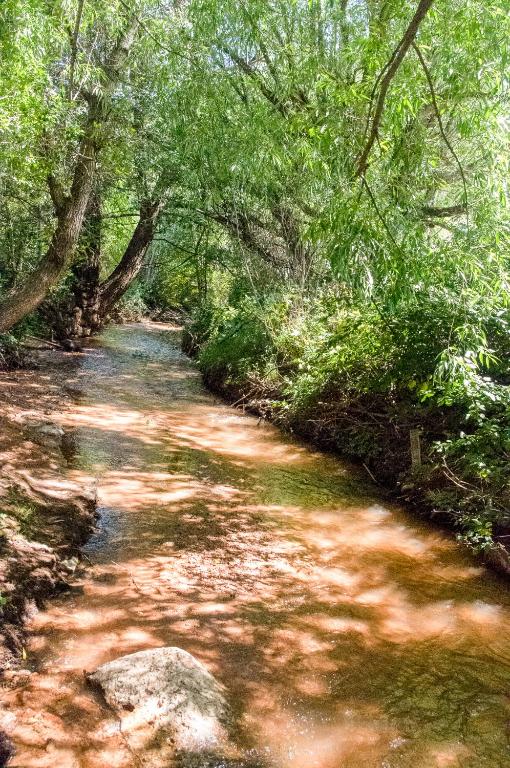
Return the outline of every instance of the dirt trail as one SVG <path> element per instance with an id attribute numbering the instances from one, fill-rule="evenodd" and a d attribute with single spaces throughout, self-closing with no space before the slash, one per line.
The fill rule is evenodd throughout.
<path id="1" fill-rule="evenodd" d="M 178 350 L 177 332 L 152 324 L 111 328 L 83 358 L 78 385 L 85 396 L 60 418 L 64 427 L 75 429 L 76 453 L 71 475 L 78 483 L 97 476 L 102 527 L 84 549 L 91 566 L 72 595 L 62 596 L 34 619 L 25 684 L 3 692 L 0 723 L 10 731 L 17 747 L 14 768 L 124 768 L 137 765 L 111 716 L 84 683 L 83 672 L 125 653 L 166 645 L 178 645 L 194 654 L 226 685 L 240 721 L 240 743 L 247 758 L 275 768 L 477 768 L 510 766 L 508 723 L 510 719 L 510 600 L 506 586 L 463 553 L 452 540 L 382 502 L 345 464 L 291 441 L 276 430 L 215 401 L 203 388 L 194 366 Z"/>

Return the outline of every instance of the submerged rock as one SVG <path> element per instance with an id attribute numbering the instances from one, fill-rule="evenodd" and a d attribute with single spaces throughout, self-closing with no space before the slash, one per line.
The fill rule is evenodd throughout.
<path id="1" fill-rule="evenodd" d="M 105 664 L 89 675 L 89 680 L 100 687 L 109 706 L 115 711 L 121 722 L 122 733 L 127 739 L 132 749 L 138 752 L 145 766 L 166 766 L 169 760 L 175 753 L 186 754 L 209 753 L 224 749 L 229 752 L 227 728 L 229 721 L 229 712 L 224 689 L 198 660 L 184 650 L 173 647 L 165 647 L 131 654 Z"/>
<path id="2" fill-rule="evenodd" d="M 62 349 L 68 352 L 79 352 L 79 353 L 83 352 L 82 346 L 79 341 L 74 339 L 66 338 L 60 342 Z"/>
<path id="3" fill-rule="evenodd" d="M 44 421 L 32 421 L 27 424 L 25 428 L 28 437 L 34 442 L 42 446 L 49 448 L 55 448 L 60 447 L 64 434 L 64 429 L 59 425 L 52 422 Z"/>

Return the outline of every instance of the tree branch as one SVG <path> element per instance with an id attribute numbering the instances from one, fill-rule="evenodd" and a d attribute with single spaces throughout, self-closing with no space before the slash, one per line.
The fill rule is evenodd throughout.
<path id="1" fill-rule="evenodd" d="M 73 96 L 75 70 L 78 48 L 78 39 L 84 4 L 84 0 L 78 0 L 78 6 L 75 21 L 74 28 L 71 35 L 71 54 L 70 69 L 68 89 L 68 99 L 71 100 Z"/>
<path id="2" fill-rule="evenodd" d="M 192 57 L 188 56 L 180 51 L 176 48 L 165 45 L 156 37 L 142 20 L 136 15 L 135 18 L 140 27 L 147 35 L 160 49 L 192 64 L 194 63 Z M 133 8 L 124 0 L 119 0 L 120 4 L 131 14 L 133 14 Z"/>
<path id="3" fill-rule="evenodd" d="M 426 77 L 430 92 L 435 115 L 437 119 L 439 129 L 442 137 L 445 143 L 452 155 L 459 169 L 462 181 L 464 192 L 463 212 L 466 216 L 466 221 L 469 226 L 468 196 L 467 191 L 467 182 L 463 168 L 459 158 L 453 146 L 447 136 L 437 102 L 434 86 L 431 74 L 427 64 L 417 44 L 413 41 L 412 46 L 417 55 Z"/>
<path id="4" fill-rule="evenodd" d="M 276 94 L 269 88 L 260 75 L 251 64 L 241 57 L 234 51 L 229 48 L 224 47 L 223 50 L 229 57 L 257 86 L 266 99 L 286 118 L 288 111 L 286 106 Z"/>
<path id="5" fill-rule="evenodd" d="M 58 217 L 62 211 L 66 201 L 65 193 L 63 187 L 53 174 L 49 173 L 47 177 L 47 182 L 50 196 L 55 210 L 55 213 Z"/>
<path id="6" fill-rule="evenodd" d="M 455 205 L 442 207 L 426 206 L 422 206 L 421 210 L 424 216 L 431 218 L 444 218 L 466 214 L 467 209 L 465 204 Z"/>
<path id="7" fill-rule="evenodd" d="M 399 45 L 389 61 L 383 69 L 385 73 L 383 77 L 379 76 L 381 82 L 371 127 L 366 143 L 357 161 L 355 177 L 359 177 L 365 173 L 368 163 L 368 158 L 377 136 L 383 112 L 386 96 L 391 82 L 398 70 L 407 52 L 412 45 L 422 21 L 425 17 L 434 0 L 420 0 L 418 7 Z"/>

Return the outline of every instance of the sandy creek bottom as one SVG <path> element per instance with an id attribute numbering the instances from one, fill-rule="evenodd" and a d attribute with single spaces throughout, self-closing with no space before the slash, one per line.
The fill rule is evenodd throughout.
<path id="1" fill-rule="evenodd" d="M 225 686 L 239 720 L 241 753 L 275 768 L 399 768 L 510 766 L 510 592 L 505 584 L 479 567 L 450 538 L 384 503 L 342 462 L 301 446 L 275 429 L 218 402 L 202 388 L 195 366 L 179 352 L 177 331 L 153 324 L 112 327 L 84 357 L 76 381 L 83 394 L 72 411 L 61 415 L 63 425 L 75 429 L 77 451 L 70 474 L 97 477 L 101 526 L 83 551 L 91 563 L 76 592 L 60 597 L 34 619 L 27 663 L 35 670 L 24 687 L 2 691 L 2 718 L 10 727 L 18 752 L 11 765 L 17 768 L 125 768 L 138 765 L 102 702 L 84 683 L 83 671 L 130 652 L 167 645 L 178 645 L 198 657 Z"/>

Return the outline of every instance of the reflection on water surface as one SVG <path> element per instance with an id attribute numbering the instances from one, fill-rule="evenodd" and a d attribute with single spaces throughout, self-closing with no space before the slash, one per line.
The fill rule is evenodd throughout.
<path id="1" fill-rule="evenodd" d="M 163 645 L 177 645 L 196 655 L 226 685 L 239 718 L 239 745 L 251 761 L 276 768 L 472 768 L 509 766 L 510 674 L 510 600 L 502 582 L 484 572 L 448 538 L 379 501 L 359 478 L 336 459 L 308 450 L 276 431 L 219 403 L 203 390 L 195 367 L 178 352 L 176 332 L 154 324 L 110 329 L 85 356 L 77 385 L 85 393 L 61 421 L 75 432 L 73 476 L 97 476 L 102 526 L 83 551 L 92 565 L 77 591 L 52 603 L 34 622 L 29 661 L 37 670 L 24 687 L 4 692 L 4 722 L 15 724 L 16 768 L 126 768 L 137 764 L 114 720 L 83 682 L 83 671 L 123 654 Z"/>

